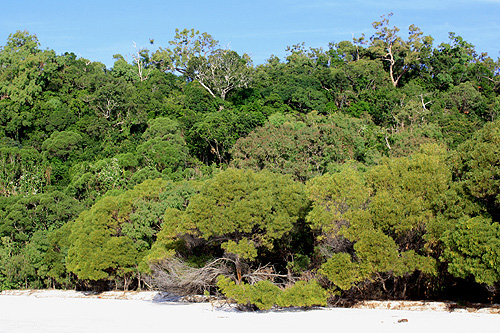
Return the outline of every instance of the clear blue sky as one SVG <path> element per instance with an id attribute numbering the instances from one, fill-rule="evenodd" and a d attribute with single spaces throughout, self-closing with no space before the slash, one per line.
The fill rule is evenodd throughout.
<path id="1" fill-rule="evenodd" d="M 431 35 L 435 40 L 435 45 L 448 41 L 448 32 L 454 32 L 476 46 L 477 52 L 487 52 L 495 60 L 500 54 L 500 0 L 381 0 L 377 1 L 361 0 L 339 1 L 317 0 L 277 0 L 188 1 L 130 0 L 113 1 L 59 0 L 2 0 L 0 19 L 0 45 L 5 45 L 9 34 L 19 30 L 26 30 L 37 35 L 43 48 L 54 49 L 56 53 L 73 52 L 78 56 L 94 61 L 99 61 L 111 68 L 114 54 L 130 55 L 134 51 L 133 44 L 153 50 L 161 46 L 166 47 L 173 38 L 175 29 L 193 28 L 210 34 L 224 46 L 228 46 L 239 53 L 248 53 L 256 64 L 262 63 L 272 55 L 284 58 L 286 46 L 304 42 L 309 47 L 327 47 L 329 42 L 337 42 L 358 37 L 363 33 L 368 37 L 374 33 L 371 23 L 379 19 L 381 15 L 393 12 L 391 24 L 399 27 L 403 35 L 407 32 L 408 26 L 415 23 L 426 35 Z M 150 37 L 155 40 L 154 46 L 149 45 Z"/>

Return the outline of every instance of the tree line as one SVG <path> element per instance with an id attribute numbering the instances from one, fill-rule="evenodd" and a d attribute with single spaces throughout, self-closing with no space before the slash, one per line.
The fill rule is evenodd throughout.
<path id="1" fill-rule="evenodd" d="M 390 24 L 390 14 L 373 23 L 373 36 L 329 43 L 328 49 L 308 48 L 303 43 L 288 47 L 285 60 L 272 56 L 263 64 L 255 66 L 248 55 L 225 49 L 210 35 L 193 30 L 177 30 L 170 44 L 154 52 L 137 47 L 129 58 L 115 54 L 113 68 L 66 53 L 58 55 L 51 49 L 41 50 L 37 36 L 21 30 L 11 34 L 0 52 L 0 288 L 55 288 L 108 289 L 166 288 L 180 292 L 221 292 L 243 304 L 260 307 L 326 304 L 327 299 L 392 298 L 448 298 L 491 301 L 498 297 L 500 246 L 500 150 L 500 61 L 476 52 L 474 46 L 452 32 L 448 42 L 437 45 L 412 24 L 406 34 Z"/>

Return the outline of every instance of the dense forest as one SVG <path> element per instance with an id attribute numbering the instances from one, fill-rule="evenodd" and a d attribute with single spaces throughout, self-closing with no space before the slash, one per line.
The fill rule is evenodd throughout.
<path id="1" fill-rule="evenodd" d="M 415 25 L 403 32 L 390 24 L 388 14 L 373 24 L 373 35 L 329 44 L 328 49 L 308 48 L 303 43 L 288 47 L 285 60 L 271 55 L 265 64 L 254 65 L 250 57 L 222 47 L 211 35 L 193 30 L 177 30 L 171 42 L 153 52 L 139 47 L 127 56 L 115 55 L 113 68 L 75 56 L 71 51 L 60 55 L 49 49 L 41 49 L 37 36 L 26 31 L 13 32 L 0 50 L 0 288 L 71 288 L 89 290 L 157 288 L 182 293 L 221 293 L 241 303 L 258 307 L 326 305 L 328 301 L 370 298 L 385 299 L 453 299 L 485 302 L 498 300 L 500 289 L 500 59 L 494 60 L 452 32 L 448 41 L 437 45 Z"/>

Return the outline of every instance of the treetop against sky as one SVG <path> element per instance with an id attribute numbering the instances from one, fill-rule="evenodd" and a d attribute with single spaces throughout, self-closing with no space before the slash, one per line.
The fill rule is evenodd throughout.
<path id="1" fill-rule="evenodd" d="M 454 32 L 476 46 L 477 53 L 486 52 L 495 60 L 499 54 L 498 36 L 500 32 L 500 24 L 497 19 L 500 8 L 500 0 L 460 0 L 382 1 L 356 0 L 347 2 L 319 0 L 308 1 L 288 0 L 268 1 L 258 0 L 250 2 L 238 1 L 186 1 L 178 2 L 153 0 L 144 5 L 128 0 L 97 1 L 93 0 L 76 2 L 23 0 L 3 4 L 0 26 L 0 45 L 4 44 L 10 34 L 18 30 L 27 30 L 37 35 L 43 47 L 53 49 L 58 53 L 73 52 L 80 57 L 101 62 L 110 68 L 114 62 L 113 55 L 118 53 L 131 58 L 134 42 L 139 47 L 148 47 L 153 50 L 158 47 L 166 47 L 177 29 L 192 28 L 209 33 L 223 45 L 240 53 L 248 53 L 256 65 L 262 63 L 272 55 L 283 58 L 287 46 L 303 42 L 310 47 L 327 47 L 328 43 L 351 39 L 362 35 L 371 36 L 374 32 L 371 23 L 380 19 L 381 15 L 394 12 L 390 22 L 405 31 L 412 24 L 420 27 L 424 34 L 432 36 L 437 44 L 448 41 L 448 32 Z M 150 38 L 155 41 L 154 45 L 149 44 Z"/>

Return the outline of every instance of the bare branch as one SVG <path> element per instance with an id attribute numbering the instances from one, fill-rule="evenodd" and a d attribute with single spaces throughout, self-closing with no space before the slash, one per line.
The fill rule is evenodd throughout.
<path id="1" fill-rule="evenodd" d="M 161 290 L 170 292 L 181 295 L 199 294 L 216 286 L 216 278 L 220 275 L 230 275 L 231 269 L 227 266 L 228 258 L 220 258 L 210 262 L 201 268 L 190 267 L 183 261 L 179 258 L 173 257 L 154 264 L 151 267 L 153 273 L 148 282 L 152 285 Z"/>

